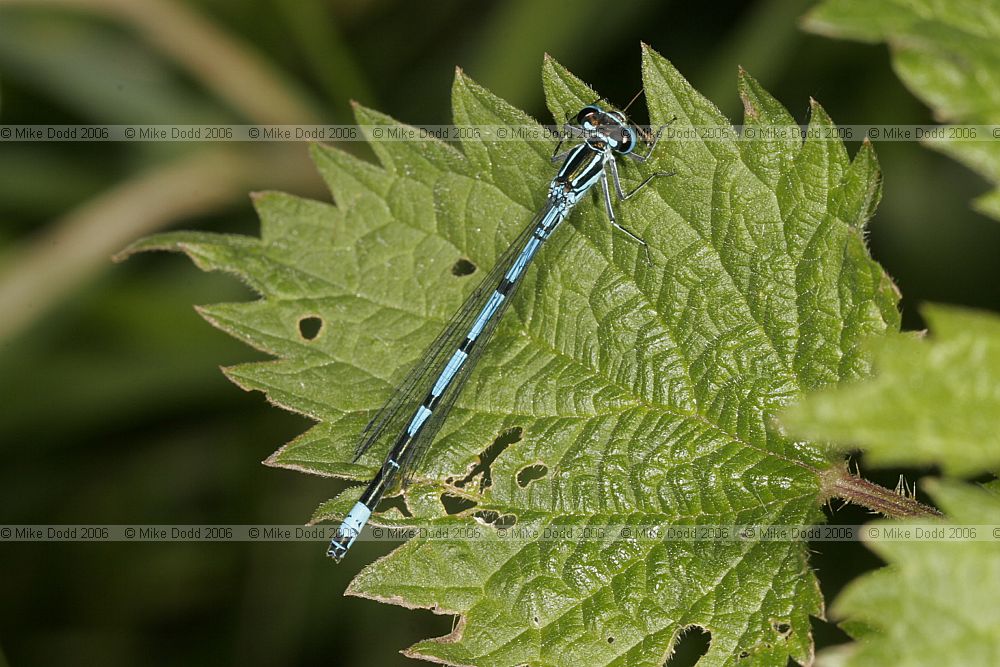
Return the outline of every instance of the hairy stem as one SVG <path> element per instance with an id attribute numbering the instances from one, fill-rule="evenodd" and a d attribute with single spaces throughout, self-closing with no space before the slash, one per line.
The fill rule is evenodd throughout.
<path id="1" fill-rule="evenodd" d="M 869 509 L 890 518 L 926 518 L 943 516 L 939 511 L 918 501 L 907 492 L 883 487 L 866 480 L 850 472 L 847 468 L 838 466 L 821 475 L 824 499 L 838 498 Z"/>

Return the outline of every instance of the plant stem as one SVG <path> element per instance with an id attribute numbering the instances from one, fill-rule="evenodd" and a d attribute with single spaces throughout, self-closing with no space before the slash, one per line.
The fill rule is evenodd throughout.
<path id="1" fill-rule="evenodd" d="M 252 46 L 226 31 L 189 4 L 172 0 L 0 0 L 0 5 L 55 6 L 86 11 L 120 21 L 136 30 L 149 43 L 187 70 L 211 91 L 252 121 L 258 123 L 318 123 L 319 114 L 307 96 L 283 73 Z"/>
<path id="2" fill-rule="evenodd" d="M 0 254 L 0 335 L 0 341 L 16 335 L 107 264 L 108 257 L 136 239 L 186 218 L 208 215 L 231 206 L 246 196 L 247 191 L 260 188 L 266 184 L 318 195 L 322 189 L 305 150 L 296 143 L 272 147 L 242 146 L 205 149 L 133 176 L 53 222 L 36 237 L 11 246 Z"/>
<path id="3" fill-rule="evenodd" d="M 869 509 L 890 518 L 929 518 L 942 516 L 941 512 L 918 501 L 909 494 L 880 486 L 851 473 L 847 468 L 838 466 L 831 469 L 821 475 L 824 499 L 838 498 Z"/>

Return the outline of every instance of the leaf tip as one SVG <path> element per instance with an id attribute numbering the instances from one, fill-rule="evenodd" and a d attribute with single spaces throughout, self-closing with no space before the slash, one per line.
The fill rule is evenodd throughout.
<path id="1" fill-rule="evenodd" d="M 663 59 L 663 56 L 658 53 L 652 46 L 645 42 L 641 42 L 641 54 L 643 62 L 646 63 L 658 59 Z"/>
<path id="2" fill-rule="evenodd" d="M 310 143 L 309 150 L 310 157 L 314 163 L 318 164 L 321 161 L 328 158 L 330 153 L 335 150 L 330 146 L 320 143 Z"/>
<path id="3" fill-rule="evenodd" d="M 738 74 L 737 79 L 738 89 L 738 93 L 743 106 L 745 116 L 752 119 L 759 119 L 760 113 L 754 101 L 754 92 L 752 88 L 755 82 L 742 65 L 738 65 Z"/>
<path id="4" fill-rule="evenodd" d="M 819 102 L 811 96 L 809 98 L 810 124 L 814 124 L 822 126 L 826 126 L 834 124 L 832 119 Z"/>
<path id="5" fill-rule="evenodd" d="M 461 66 L 456 66 L 452 87 L 453 102 L 454 102 L 455 96 L 462 91 L 475 88 L 475 82 L 465 71 Z"/>
<path id="6" fill-rule="evenodd" d="M 228 380 L 241 389 L 247 392 L 252 392 L 257 388 L 250 384 L 238 374 L 241 365 L 236 365 L 230 366 L 220 365 L 219 370 Z"/>
<path id="7" fill-rule="evenodd" d="M 669 76 L 667 78 L 683 81 L 686 85 L 688 82 L 683 77 L 670 60 L 657 51 L 655 48 L 643 42 L 642 55 L 643 68 L 644 72 L 653 67 L 657 68 Z"/>
<path id="8" fill-rule="evenodd" d="M 261 461 L 262 465 L 269 467 L 277 468 L 282 467 L 281 463 L 279 458 L 283 448 L 278 450 L 277 450 Z"/>
<path id="9" fill-rule="evenodd" d="M 357 581 L 358 577 L 356 577 L 351 579 L 343 593 L 343 597 L 352 597 L 367 598 L 368 596 L 354 584 Z"/>
<path id="10" fill-rule="evenodd" d="M 211 306 L 198 305 L 197 304 L 192 307 L 198 315 L 212 326 L 223 331 L 227 330 L 213 312 Z"/>
<path id="11" fill-rule="evenodd" d="M 549 72 L 557 75 L 560 77 L 568 77 L 573 78 L 572 74 L 557 58 L 545 52 L 543 60 L 543 72 Z"/>
<path id="12" fill-rule="evenodd" d="M 193 239 L 196 235 L 183 232 L 166 232 L 147 236 L 134 241 L 121 250 L 111 255 L 111 260 L 115 263 L 121 263 L 133 255 L 144 252 L 155 251 L 185 252 L 190 255 L 191 244 L 184 241 Z"/>
<path id="13" fill-rule="evenodd" d="M 856 155 L 853 162 L 861 161 L 870 163 L 875 171 L 880 170 L 875 147 L 867 135 L 863 139 Z M 879 177 L 882 175 L 879 173 Z"/>
<path id="14" fill-rule="evenodd" d="M 111 261 L 117 264 L 121 263 L 127 260 L 127 259 L 141 250 L 136 248 L 137 243 L 133 243 L 111 255 Z"/>
<path id="15" fill-rule="evenodd" d="M 738 65 L 737 88 L 738 94 L 743 105 L 745 122 L 763 122 L 773 124 L 789 125 L 795 124 L 793 119 L 789 116 L 786 109 L 763 87 L 759 81 L 748 72 L 746 68 Z"/>

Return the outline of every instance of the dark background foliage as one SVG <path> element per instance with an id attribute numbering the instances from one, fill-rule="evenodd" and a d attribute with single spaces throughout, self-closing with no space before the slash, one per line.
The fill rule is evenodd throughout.
<path id="1" fill-rule="evenodd" d="M 269 406 L 260 394 L 246 395 L 224 379 L 217 367 L 261 357 L 200 320 L 190 304 L 250 299 L 248 291 L 226 276 L 202 274 L 178 257 L 144 256 L 113 266 L 103 252 L 77 266 L 60 253 L 60 225 L 111 191 L 168 165 L 201 160 L 206 147 L 195 144 L 83 143 L 0 144 L 0 278 L 28 291 L 19 308 L 0 311 L 0 319 L 19 324 L 0 334 L 0 524 L 300 523 L 341 484 L 259 465 L 259 461 L 307 427 L 307 421 Z M 797 21 L 811 3 L 795 0 L 744 2 L 434 2 L 303 0 L 197 0 L 183 5 L 251 51 L 313 118 L 348 123 L 350 98 L 414 124 L 448 123 L 453 66 L 547 123 L 539 74 L 544 51 L 622 105 L 640 88 L 640 39 L 671 59 L 697 88 L 739 123 L 736 71 L 742 64 L 803 122 L 812 95 L 838 123 L 932 123 L 931 114 L 904 89 L 892 73 L 886 47 L 828 40 L 802 31 Z M 86 664 L 401 665 L 409 662 L 395 652 L 418 639 L 448 633 L 452 619 L 341 596 L 351 576 L 385 548 L 363 543 L 339 568 L 322 557 L 323 544 L 175 543 L 7 543 L 0 546 L 0 664 Z M 122 2 L 87 0 L 74 10 L 0 1 L 0 121 L 5 123 L 248 122 L 245 109 L 163 54 L 163 48 L 123 18 Z M 1000 298 L 990 259 L 1000 247 L 1000 226 L 970 211 L 968 201 L 986 186 L 966 169 L 912 142 L 876 144 L 885 177 L 885 198 L 869 229 L 872 250 L 903 290 L 906 326 L 921 327 L 913 307 L 925 299 L 997 308 Z M 256 167 L 209 206 L 191 206 L 154 225 L 256 234 L 258 225 L 245 191 L 272 187 L 312 197 L 327 197 L 305 161 L 306 143 L 283 146 L 296 168 Z M 878 563 L 860 544 L 815 544 L 815 565 L 829 600 L 851 578 Z M 138 221 L 131 239 L 149 230 L 140 224 L 164 204 L 154 197 L 124 217 Z M 207 63 L 217 57 L 194 37 L 174 46 Z M 819 645 L 846 640 L 835 627 L 815 621 Z M 680 659 L 695 660 L 707 637 L 686 637 Z M 838 507 L 836 522 L 864 522 L 867 514 Z M 86 239 L 106 234 L 99 205 Z M 152 11 L 173 2 L 142 0 L 133 11 Z M 43 299 L 49 278 L 66 283 Z M 240 71 L 223 71 L 224 77 L 239 82 Z M 370 156 L 364 145 L 343 146 Z M 271 91 L 256 91 L 266 105 Z"/>

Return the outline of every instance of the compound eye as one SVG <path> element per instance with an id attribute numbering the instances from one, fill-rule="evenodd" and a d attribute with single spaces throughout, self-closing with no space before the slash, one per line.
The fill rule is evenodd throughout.
<path id="1" fill-rule="evenodd" d="M 628 126 L 624 126 L 621 130 L 620 142 L 616 148 L 617 152 L 624 154 L 633 150 L 637 142 L 637 137 L 634 129 Z"/>
<path id="2" fill-rule="evenodd" d="M 586 106 L 578 113 L 577 120 L 577 124 L 584 127 L 595 127 L 598 123 L 598 117 L 600 110 L 594 106 Z"/>

